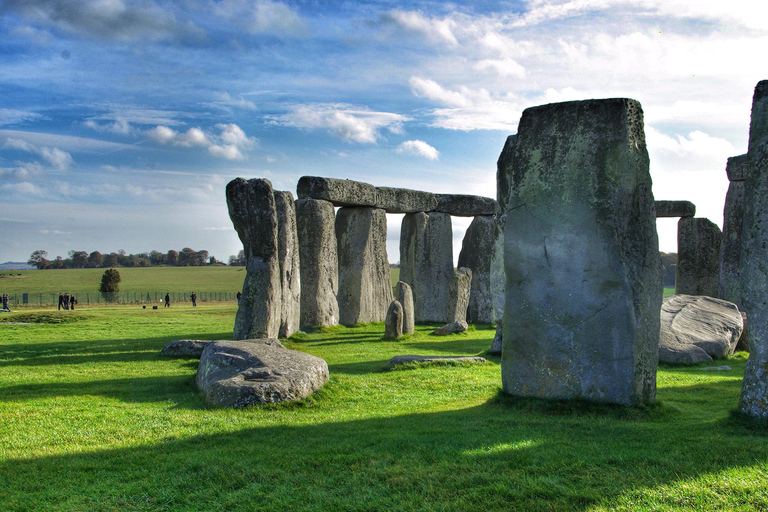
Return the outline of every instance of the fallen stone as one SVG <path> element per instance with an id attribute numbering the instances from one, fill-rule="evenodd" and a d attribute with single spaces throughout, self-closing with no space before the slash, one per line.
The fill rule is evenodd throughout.
<path id="1" fill-rule="evenodd" d="M 446 318 L 446 323 L 451 324 L 455 322 L 466 322 L 466 315 L 470 297 L 472 279 L 473 273 L 469 268 L 463 267 L 454 270 L 449 290 L 449 300 Z"/>
<path id="2" fill-rule="evenodd" d="M 396 366 L 411 363 L 441 363 L 460 362 L 477 363 L 481 364 L 487 362 L 485 358 L 478 356 L 430 356 L 408 355 L 402 355 L 400 356 L 396 356 L 390 359 L 382 369 L 387 370 Z"/>
<path id="3" fill-rule="evenodd" d="M 707 218 L 681 218 L 678 224 L 678 260 L 676 270 L 676 294 L 718 296 L 720 250 L 722 235 L 719 227 Z"/>
<path id="4" fill-rule="evenodd" d="M 468 328 L 468 325 L 466 321 L 457 321 L 445 325 L 435 330 L 431 333 L 432 335 L 441 336 L 465 332 Z"/>
<path id="5" fill-rule="evenodd" d="M 200 358 L 201 355 L 205 347 L 213 341 L 207 340 L 178 339 L 180 340 L 173 340 L 164 346 L 161 351 L 161 355 L 177 357 L 191 357 Z"/>
<path id="6" fill-rule="evenodd" d="M 255 404 L 275 403 L 303 399 L 320 388 L 328 381 L 328 368 L 325 360 L 300 352 L 286 349 L 275 339 L 258 339 L 260 340 L 218 341 L 208 344 L 202 354 L 196 377 L 196 385 L 206 396 L 206 403 L 213 406 L 232 407 L 242 407 Z"/>
<path id="7" fill-rule="evenodd" d="M 700 370 L 711 371 L 730 371 L 733 369 L 729 366 L 723 365 L 725 366 L 721 366 L 705 367 L 699 368 Z"/>
<path id="8" fill-rule="evenodd" d="M 694 217 L 696 210 L 695 204 L 689 201 L 655 201 L 656 218 Z"/>
<path id="9" fill-rule="evenodd" d="M 384 338 L 395 340 L 401 338 L 403 335 L 403 323 L 404 313 L 403 308 L 400 302 L 394 299 L 390 304 L 386 315 L 385 324 L 385 329 Z"/>
<path id="10" fill-rule="evenodd" d="M 497 207 L 496 201 L 491 198 L 479 196 L 452 194 L 436 194 L 437 204 L 435 211 L 456 216 L 473 217 L 479 215 L 495 215 Z"/>
<path id="11" fill-rule="evenodd" d="M 398 281 L 396 288 L 396 300 L 402 305 L 403 311 L 403 334 L 413 334 L 415 331 L 415 326 L 414 307 L 412 289 L 408 284 L 402 281 Z"/>
<path id="12" fill-rule="evenodd" d="M 281 291 L 281 318 L 278 335 L 281 338 L 288 338 L 299 330 L 301 293 L 300 278 L 300 254 L 297 234 L 295 205 L 292 193 L 285 191 L 274 191 L 275 205 L 278 221 L 278 258 L 280 271 Z"/>
<path id="13" fill-rule="evenodd" d="M 376 207 L 376 190 L 374 186 L 367 183 L 349 180 L 311 176 L 304 176 L 299 179 L 297 186 L 298 199 L 310 198 L 328 201 L 335 206 L 359 206 Z"/>
<path id="14" fill-rule="evenodd" d="M 463 239 L 457 266 L 471 268 L 472 274 L 469 302 L 467 310 L 467 322 L 493 323 L 494 319 L 494 312 L 493 297 L 491 287 L 491 266 L 495 244 L 500 234 L 499 226 L 494 216 L 476 216 L 468 228 Z"/>
<path id="15" fill-rule="evenodd" d="M 718 297 L 741 306 L 741 283 L 739 277 L 739 272 L 741 248 L 741 235 L 743 220 L 743 205 L 746 173 L 744 169 L 748 162 L 746 155 L 728 158 L 726 169 L 730 182 L 726 196 L 723 214 L 723 226 L 719 260 L 719 270 Z M 736 180 L 737 177 L 742 179 Z"/>
<path id="16" fill-rule="evenodd" d="M 380 187 L 376 187 L 376 202 L 375 207 L 383 209 L 388 213 L 407 213 L 426 212 L 435 210 L 438 204 L 437 199 L 433 193 L 399 188 Z"/>

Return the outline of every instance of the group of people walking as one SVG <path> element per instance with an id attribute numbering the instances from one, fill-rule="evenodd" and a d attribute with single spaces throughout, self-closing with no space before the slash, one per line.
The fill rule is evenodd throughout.
<path id="1" fill-rule="evenodd" d="M 70 293 L 59 293 L 58 304 L 58 310 L 74 310 L 76 305 L 77 301 L 73 293 L 70 297 Z"/>
<path id="2" fill-rule="evenodd" d="M 2 309 L 5 311 L 10 311 L 8 303 L 9 301 L 8 294 L 3 294 L 2 299 Z"/>

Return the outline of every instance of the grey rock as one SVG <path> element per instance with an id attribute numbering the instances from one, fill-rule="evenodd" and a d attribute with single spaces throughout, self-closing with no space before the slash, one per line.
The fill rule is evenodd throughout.
<path id="1" fill-rule="evenodd" d="M 402 305 L 403 311 L 403 334 L 413 334 L 415 331 L 415 321 L 413 296 L 411 287 L 406 283 L 399 280 L 395 288 L 396 300 Z"/>
<path id="2" fill-rule="evenodd" d="M 300 326 L 330 326 L 337 325 L 339 321 L 339 312 L 337 300 L 338 286 L 338 266 L 337 243 L 335 232 L 335 210 L 331 202 L 307 198 L 295 201 L 297 216 L 297 231 L 300 255 L 300 277 L 301 291 Z"/>
<path id="3" fill-rule="evenodd" d="M 696 207 L 692 202 L 688 201 L 655 201 L 656 218 L 695 217 Z"/>
<path id="4" fill-rule="evenodd" d="M 744 181 L 746 180 L 749 164 L 748 154 L 746 154 L 728 158 L 726 168 L 727 176 L 730 182 Z"/>
<path id="5" fill-rule="evenodd" d="M 660 323 L 659 362 L 668 363 L 688 363 L 708 361 L 732 355 L 735 349 L 743 328 L 742 317 L 736 305 L 730 302 L 705 296 L 675 295 L 664 299 L 661 310 Z"/>
<path id="6" fill-rule="evenodd" d="M 405 214 L 402 222 L 400 242 L 400 279 L 412 287 L 416 322 L 441 322 L 445 320 L 449 301 L 449 290 L 453 272 L 452 232 L 450 215 L 443 213 L 420 213 Z"/>
<path id="7" fill-rule="evenodd" d="M 286 191 L 274 191 L 275 205 L 278 221 L 278 257 L 280 270 L 281 292 L 281 320 L 278 334 L 280 338 L 288 338 L 299 329 L 301 292 L 300 277 L 300 255 L 296 224 L 296 213 L 294 201 L 292 194 Z"/>
<path id="8" fill-rule="evenodd" d="M 311 176 L 304 176 L 299 179 L 297 186 L 298 199 L 310 198 L 329 201 L 335 206 L 365 206 L 374 207 L 376 203 L 376 190 L 374 186 L 367 183 L 349 180 Z"/>
<path id="9" fill-rule="evenodd" d="M 743 330 L 736 347 L 736 351 L 741 351 L 750 352 L 749 339 L 748 318 L 746 313 L 742 311 L 741 313 L 743 324 Z"/>
<path id="10" fill-rule="evenodd" d="M 497 184 L 497 215 L 505 215 L 509 209 L 509 205 L 513 195 L 513 189 L 511 179 L 513 175 L 512 162 L 512 157 L 517 135 L 511 135 L 506 138 L 505 144 L 497 161 L 497 174 L 496 178 Z"/>
<path id="11" fill-rule="evenodd" d="M 376 207 L 383 209 L 388 213 L 405 213 L 426 212 L 435 210 L 438 204 L 437 199 L 433 193 L 399 188 L 380 187 L 376 187 Z"/>
<path id="12" fill-rule="evenodd" d="M 503 332 L 502 323 L 500 322 L 497 326 L 494 338 L 491 346 L 488 350 L 489 354 L 496 355 L 501 355 L 503 348 Z"/>
<path id="13" fill-rule="evenodd" d="M 718 293 L 720 250 L 722 234 L 718 226 L 706 218 L 688 218 L 681 218 L 678 224 L 678 261 L 676 269 L 676 294 L 701 295 L 717 297 Z"/>
<path id="14" fill-rule="evenodd" d="M 393 298 L 386 244 L 387 228 L 385 211 L 381 209 L 343 207 L 337 213 L 335 225 L 339 266 L 339 291 L 337 296 L 339 307 L 339 323 L 346 325 L 353 325 L 358 323 L 381 322 L 385 320 L 387 310 Z"/>
<path id="15" fill-rule="evenodd" d="M 213 341 L 206 340 L 178 339 L 180 340 L 173 340 L 164 346 L 161 352 L 162 355 L 176 357 L 189 357 L 200 358 L 205 346 Z"/>
<path id="16" fill-rule="evenodd" d="M 404 314 L 403 307 L 399 301 L 393 300 L 390 304 L 386 315 L 385 324 L 385 330 L 384 339 L 393 339 L 393 340 L 401 338 L 403 335 L 403 322 Z"/>
<path id="17" fill-rule="evenodd" d="M 493 216 L 476 216 L 468 228 L 462 242 L 462 248 L 459 254 L 458 266 L 470 268 L 472 272 L 472 278 L 469 302 L 467 313 L 467 321 L 473 323 L 478 322 L 491 323 L 495 320 L 494 313 L 493 296 L 491 288 L 491 266 L 495 244 L 501 234 L 498 223 Z"/>
<path id="18" fill-rule="evenodd" d="M 657 354 L 662 290 L 662 275 L 648 157 L 644 136 L 642 107 L 634 100 L 620 98 L 551 104 L 524 110 L 507 168 L 511 174 L 505 178 L 511 190 L 506 214 L 505 245 L 506 300 L 503 321 L 502 390 L 513 395 L 549 398 L 573 398 L 628 405 L 654 402 L 656 391 Z"/>
<path id="19" fill-rule="evenodd" d="M 197 387 L 206 394 L 206 403 L 213 406 L 232 407 L 242 407 L 255 404 L 275 403 L 302 399 L 321 388 L 328 381 L 328 367 L 324 360 L 304 353 L 287 349 L 274 339 L 259 339 L 236 341 L 218 341 L 208 344 L 202 354 L 196 377 Z"/>
<path id="20" fill-rule="evenodd" d="M 473 273 L 469 268 L 464 267 L 460 267 L 454 270 L 449 290 L 449 300 L 446 321 L 448 325 L 455 322 L 466 322 L 466 315 L 470 297 L 472 279 Z"/>
<path id="21" fill-rule="evenodd" d="M 506 275 L 504 265 L 504 235 L 506 219 L 506 214 L 497 217 L 497 236 L 492 249 L 490 269 L 490 287 L 493 305 L 491 323 L 500 324 L 503 318 L 505 306 L 506 288 Z"/>
<path id="22" fill-rule="evenodd" d="M 438 336 L 443 336 L 465 332 L 468 328 L 468 325 L 466 321 L 459 320 L 445 325 L 435 330 L 430 334 Z"/>
<path id="23" fill-rule="evenodd" d="M 230 217 L 243 245 L 247 272 L 233 330 L 234 339 L 278 337 L 281 315 L 281 288 L 277 233 L 278 222 L 273 191 L 271 183 L 265 179 L 250 179 L 237 178 L 229 183 L 226 188 L 226 196 Z"/>
<path id="24" fill-rule="evenodd" d="M 456 216 L 473 217 L 479 215 L 495 215 L 497 207 L 495 199 L 479 196 L 451 194 L 436 194 L 437 204 L 435 211 Z"/>
<path id="25" fill-rule="evenodd" d="M 384 370 L 391 369 L 396 366 L 415 362 L 418 363 L 436 363 L 465 362 L 482 364 L 488 361 L 484 358 L 479 356 L 431 356 L 409 355 L 402 355 L 400 356 L 395 356 L 388 361 L 384 367 Z"/>
<path id="26" fill-rule="evenodd" d="M 701 370 L 708 371 L 730 371 L 733 369 L 729 366 L 725 365 L 721 366 L 717 366 L 707 367 L 698 368 Z"/>
<path id="27" fill-rule="evenodd" d="M 741 248 L 741 234 L 743 219 L 743 205 L 745 182 L 732 180 L 729 185 L 725 201 L 723 216 L 723 226 L 719 258 L 719 269 L 718 290 L 717 297 L 741 305 L 741 283 L 739 279 L 739 272 Z M 741 167 L 746 161 L 746 155 L 729 158 L 726 170 L 730 178 L 732 174 L 741 177 L 745 175 L 743 170 L 735 171 L 733 167 Z"/>

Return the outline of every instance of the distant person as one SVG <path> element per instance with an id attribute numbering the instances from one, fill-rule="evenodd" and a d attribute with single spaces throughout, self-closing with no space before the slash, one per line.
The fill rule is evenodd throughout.
<path id="1" fill-rule="evenodd" d="M 70 297 L 70 308 L 71 310 L 75 310 L 76 299 L 75 298 L 74 294 L 71 294 Z"/>
<path id="2" fill-rule="evenodd" d="M 64 308 L 65 310 L 69 310 L 69 302 L 70 300 L 69 295 L 70 294 L 66 293 L 64 295 Z"/>
<path id="3" fill-rule="evenodd" d="M 63 306 L 63 302 L 64 300 L 63 295 L 60 291 L 58 299 L 58 310 L 61 310 Z"/>
<path id="4" fill-rule="evenodd" d="M 8 296 L 7 294 L 3 294 L 2 301 L 3 309 L 9 311 L 8 302 Z"/>
<path id="5" fill-rule="evenodd" d="M 241 299 L 241 297 L 242 295 L 240 291 L 238 291 L 236 295 L 237 301 L 239 306 Z"/>
<path id="6" fill-rule="evenodd" d="M 166 293 L 164 300 L 164 307 L 170 307 L 170 298 L 169 293 Z"/>
<path id="7" fill-rule="evenodd" d="M 195 307 L 196 307 L 196 296 L 195 292 L 192 292 L 191 294 L 191 298 L 192 306 Z"/>

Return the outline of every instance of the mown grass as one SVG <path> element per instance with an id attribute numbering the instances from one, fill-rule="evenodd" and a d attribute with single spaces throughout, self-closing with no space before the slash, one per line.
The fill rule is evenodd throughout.
<path id="1" fill-rule="evenodd" d="M 230 338 L 235 307 L 207 304 L 195 309 L 182 307 L 156 311 L 125 307 L 78 311 L 76 320 L 57 324 L 52 318 L 72 312 L 44 312 L 45 323 L 0 326 L 0 509 L 15 511 L 421 510 L 763 510 L 768 509 L 768 429 L 734 415 L 746 358 L 742 353 L 727 361 L 732 371 L 709 371 L 697 366 L 659 368 L 657 406 L 635 408 L 515 398 L 500 394 L 499 358 L 490 357 L 486 364 L 425 366 L 399 371 L 381 372 L 385 361 L 398 354 L 477 355 L 488 347 L 495 331 L 479 326 L 464 334 L 439 339 L 428 334 L 434 326 L 417 326 L 417 333 L 402 342 L 382 341 L 383 325 L 325 329 L 284 342 L 288 347 L 321 356 L 329 363 L 331 379 L 321 391 L 300 403 L 235 410 L 207 408 L 194 386 L 197 360 L 161 358 L 159 351 L 170 338 Z"/>

